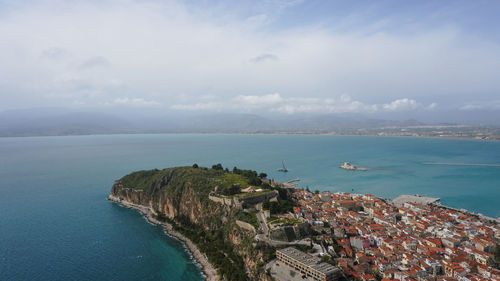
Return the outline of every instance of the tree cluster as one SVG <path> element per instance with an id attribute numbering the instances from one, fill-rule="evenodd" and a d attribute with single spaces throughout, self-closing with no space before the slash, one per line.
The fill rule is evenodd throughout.
<path id="1" fill-rule="evenodd" d="M 224 195 L 228 196 L 241 193 L 241 185 L 237 184 L 233 184 L 229 187 L 224 188 L 221 190 L 221 194 Z"/>
<path id="2" fill-rule="evenodd" d="M 262 204 L 262 208 L 265 210 L 269 210 L 271 214 L 281 214 L 285 213 L 290 212 L 293 210 L 294 205 L 292 201 L 288 199 L 281 199 L 279 196 L 277 201 L 269 201 L 269 199 L 264 200 Z"/>
<path id="3" fill-rule="evenodd" d="M 224 169 L 221 163 L 217 163 L 219 164 L 212 165 L 212 169 L 217 170 L 222 170 Z"/>
<path id="4" fill-rule="evenodd" d="M 234 167 L 232 171 L 233 174 L 238 174 L 248 179 L 248 182 L 250 185 L 259 186 L 262 184 L 262 180 L 261 179 L 258 175 L 256 171 L 250 170 L 245 170 L 239 169 L 236 167 Z M 263 174 L 265 173 L 261 173 L 261 175 Z"/>

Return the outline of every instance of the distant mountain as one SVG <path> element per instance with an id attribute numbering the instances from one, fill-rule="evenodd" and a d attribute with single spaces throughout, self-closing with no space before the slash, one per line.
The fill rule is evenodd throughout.
<path id="1" fill-rule="evenodd" d="M 109 114 L 89 112 L 41 112 L 37 113 L 33 112 L 28 112 L 24 111 L 12 111 L 0 113 L 0 136 L 12 136 L 67 135 L 79 135 L 129 132 L 131 128 L 130 122 Z"/>
<path id="2" fill-rule="evenodd" d="M 361 116 L 331 115 L 276 116 L 266 117 L 253 114 L 225 114 L 179 115 L 168 113 L 145 116 L 128 112 L 114 113 L 88 112 L 76 112 L 56 108 L 54 109 L 43 109 L 15 110 L 0 112 L 0 136 L 4 137 L 9 136 L 74 135 L 99 134 L 134 133 L 230 133 L 234 132 L 245 133 L 300 132 L 328 132 L 349 129 L 397 127 L 403 127 L 423 125 L 424 124 L 414 119 L 400 121 L 366 118 Z"/>

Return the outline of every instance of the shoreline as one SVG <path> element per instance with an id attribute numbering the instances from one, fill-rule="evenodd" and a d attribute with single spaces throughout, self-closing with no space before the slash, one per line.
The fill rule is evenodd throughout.
<path id="1" fill-rule="evenodd" d="M 418 197 L 432 199 L 439 199 L 439 200 L 425 204 L 424 205 L 434 206 L 440 208 L 452 210 L 459 212 L 466 215 L 473 216 L 477 216 L 478 218 L 487 220 L 491 221 L 495 221 L 500 224 L 500 217 L 496 218 L 492 217 L 463 208 L 453 207 L 445 205 L 440 202 L 440 198 L 435 198 L 424 196 L 418 195 Z M 396 205 L 396 204 L 393 200 L 399 197 L 404 196 L 409 196 L 411 197 L 415 195 L 401 194 L 393 198 L 385 198 L 374 196 L 374 197 L 390 203 Z M 349 193 L 352 195 L 362 196 L 366 194 L 355 193 L 340 191 L 335 192 L 331 191 L 321 191 L 324 192 L 330 192 L 335 194 L 340 193 L 340 194 Z"/>
<path id="2" fill-rule="evenodd" d="M 186 237 L 180 233 L 174 230 L 171 224 L 164 222 L 159 221 L 153 217 L 153 213 L 151 209 L 145 206 L 132 203 L 124 200 L 120 200 L 119 198 L 112 195 L 108 195 L 107 199 L 120 205 L 120 206 L 139 211 L 147 221 L 153 224 L 163 226 L 165 234 L 175 238 L 185 245 L 193 260 L 199 264 L 206 281 L 216 281 L 221 280 L 216 270 L 206 257 L 191 240 Z"/>
<path id="3" fill-rule="evenodd" d="M 500 139 L 496 138 L 492 139 L 477 139 L 474 137 L 452 136 L 416 136 L 394 135 L 385 135 L 381 136 L 376 134 L 367 134 L 363 135 L 349 134 L 340 134 L 328 132 L 303 132 L 297 131 L 299 132 L 147 132 L 125 133 L 107 133 L 79 134 L 57 135 L 33 135 L 11 136 L 0 136 L 0 138 L 17 138 L 50 137 L 65 137 L 88 136 L 102 136 L 125 135 L 173 135 L 177 134 L 194 135 L 306 135 L 329 136 L 361 137 L 376 137 L 385 138 L 383 137 L 392 138 L 390 137 L 399 138 L 411 138 L 434 139 L 465 140 L 485 142 L 500 142 Z"/>
<path id="4" fill-rule="evenodd" d="M 449 209 L 452 210 L 468 215 L 473 216 L 477 216 L 478 218 L 487 220 L 491 221 L 495 221 L 498 223 L 500 223 L 500 217 L 496 218 L 491 217 L 483 214 L 482 213 L 478 213 L 462 208 L 459 209 L 459 208 L 449 206 L 441 204 L 440 202 L 435 202 L 431 204 L 431 205 L 445 209 Z"/>

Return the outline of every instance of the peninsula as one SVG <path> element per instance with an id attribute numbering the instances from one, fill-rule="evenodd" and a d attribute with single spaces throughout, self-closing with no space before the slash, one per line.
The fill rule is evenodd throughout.
<path id="1" fill-rule="evenodd" d="M 264 241 L 255 241 L 255 235 L 261 233 L 257 217 L 260 213 L 256 208 L 256 204 L 260 210 L 272 208 L 274 212 L 292 211 L 292 205 L 288 198 L 289 190 L 282 188 L 266 178 L 266 174 L 248 170 L 242 170 L 235 167 L 230 171 L 217 164 L 211 168 L 199 167 L 195 164 L 191 167 L 181 167 L 134 172 L 116 181 L 113 185 L 108 199 L 124 206 L 138 210 L 145 215 L 150 222 L 165 226 L 166 232 L 184 241 L 195 258 L 201 265 L 208 280 L 271 280 L 262 267 L 275 256 L 275 249 Z M 264 203 L 265 207 L 260 206 Z"/>

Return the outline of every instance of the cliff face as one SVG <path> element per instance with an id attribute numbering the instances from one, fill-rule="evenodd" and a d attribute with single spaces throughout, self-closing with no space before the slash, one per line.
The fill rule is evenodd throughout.
<path id="1" fill-rule="evenodd" d="M 207 256 L 209 260 L 227 280 L 266 280 L 267 278 L 261 266 L 264 262 L 265 251 L 270 251 L 264 245 L 263 248 L 255 247 L 253 240 L 254 233 L 240 228 L 235 223 L 239 210 L 218 204 L 208 199 L 208 194 L 222 181 L 225 171 L 202 168 L 181 167 L 161 170 L 141 171 L 130 174 L 115 182 L 111 190 L 111 195 L 123 200 L 148 207 L 155 213 L 172 223 L 177 230 L 192 240 Z"/>
<path id="2" fill-rule="evenodd" d="M 156 213 L 161 213 L 170 219 L 174 219 L 179 215 L 187 217 L 194 223 L 199 223 L 207 213 L 207 210 L 203 208 L 201 202 L 196 198 L 194 190 L 189 187 L 184 188 L 180 195 L 176 199 L 172 198 L 165 192 L 160 193 L 159 197 L 155 198 L 142 190 L 137 190 L 130 188 L 126 188 L 119 182 L 115 182 L 111 191 L 111 195 L 135 204 L 146 206 L 152 209 Z"/>

